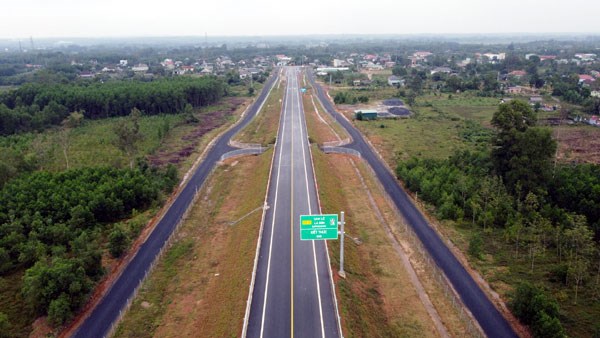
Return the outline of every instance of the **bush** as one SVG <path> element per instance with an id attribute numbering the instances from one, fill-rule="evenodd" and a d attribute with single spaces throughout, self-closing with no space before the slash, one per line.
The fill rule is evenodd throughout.
<path id="1" fill-rule="evenodd" d="M 116 225 L 112 231 L 109 236 L 109 241 L 108 248 L 111 255 L 115 258 L 120 257 L 126 250 L 129 244 L 127 235 L 123 229 L 120 225 Z"/>
<path id="2" fill-rule="evenodd" d="M 547 297 L 543 290 L 528 283 L 521 283 L 517 288 L 512 300 L 509 304 L 512 311 L 522 322 L 530 326 L 535 337 L 566 337 L 565 332 L 558 318 L 559 314 L 559 309 L 556 301 Z"/>
<path id="3" fill-rule="evenodd" d="M 63 293 L 60 297 L 52 301 L 49 306 L 48 313 L 48 319 L 49 323 L 55 327 L 61 325 L 69 319 L 71 318 L 72 314 L 68 297 Z"/>
<path id="4" fill-rule="evenodd" d="M 480 233 L 474 233 L 471 238 L 469 242 L 468 253 L 473 257 L 479 259 L 481 259 L 483 254 L 482 250 L 484 242 L 482 237 Z"/>

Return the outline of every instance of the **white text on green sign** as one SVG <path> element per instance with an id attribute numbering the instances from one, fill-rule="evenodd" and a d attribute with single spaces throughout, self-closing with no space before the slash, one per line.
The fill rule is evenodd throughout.
<path id="1" fill-rule="evenodd" d="M 301 240 L 317 240 L 338 239 L 338 214 L 325 214 L 323 215 L 300 215 L 300 228 Z"/>

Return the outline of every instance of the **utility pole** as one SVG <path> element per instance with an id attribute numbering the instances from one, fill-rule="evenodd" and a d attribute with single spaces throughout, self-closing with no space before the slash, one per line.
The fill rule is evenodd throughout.
<path id="1" fill-rule="evenodd" d="M 340 268 L 338 273 L 340 277 L 345 278 L 346 278 L 346 274 L 344 270 L 344 239 L 345 235 L 344 228 L 345 224 L 344 211 L 341 211 L 341 218 L 340 225 L 341 229 L 340 234 Z"/>

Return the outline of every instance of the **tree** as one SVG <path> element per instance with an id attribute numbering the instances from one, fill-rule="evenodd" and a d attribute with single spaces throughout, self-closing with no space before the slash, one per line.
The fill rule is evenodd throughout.
<path id="1" fill-rule="evenodd" d="M 141 115 L 141 111 L 137 108 L 133 108 L 128 119 L 121 119 L 115 127 L 115 133 L 117 136 L 116 144 L 119 149 L 126 154 L 129 159 L 130 168 L 133 169 L 135 156 L 137 152 L 139 142 L 144 138 L 139 129 L 139 119 Z"/>
<path id="2" fill-rule="evenodd" d="M 487 73 L 483 78 L 483 90 L 487 92 L 493 92 L 497 90 L 498 89 L 498 85 L 497 74 L 495 73 Z"/>
<path id="3" fill-rule="evenodd" d="M 67 118 L 63 120 L 61 129 L 59 133 L 59 139 L 63 152 L 66 164 L 66 169 L 69 170 L 69 165 L 68 152 L 70 145 L 70 136 L 71 130 L 81 125 L 84 116 L 82 112 L 75 111 L 71 113 Z"/>
<path id="4" fill-rule="evenodd" d="M 413 75 L 410 80 L 408 84 L 408 87 L 414 92 L 418 94 L 420 94 L 422 91 L 423 83 L 423 79 L 418 75 Z"/>
<path id="5" fill-rule="evenodd" d="M 523 189 L 524 194 L 544 187 L 550 176 L 552 165 L 551 159 L 555 155 L 556 147 L 556 141 L 552 139 L 551 131 L 543 128 L 534 128 L 536 117 L 529 105 L 519 100 L 515 100 L 508 103 L 501 104 L 492 119 L 492 124 L 496 129 L 496 134 L 493 143 L 492 158 L 495 170 L 503 179 L 506 185 L 513 188 L 519 184 Z"/>
<path id="6" fill-rule="evenodd" d="M 588 276 L 594 251 L 593 231 L 590 229 L 584 216 L 576 215 L 570 217 L 573 227 L 565 231 L 565 235 L 569 248 L 569 265 L 568 269 L 569 275 L 571 275 L 575 282 L 575 297 L 574 302 L 577 303 L 578 297 L 578 291 L 579 287 L 585 278 Z"/>
<path id="7" fill-rule="evenodd" d="M 127 248 L 128 244 L 128 239 L 126 233 L 120 225 L 116 225 L 112 231 L 109 236 L 109 251 L 114 258 L 118 258 L 124 253 Z"/>
<path id="8" fill-rule="evenodd" d="M 184 120 L 186 124 L 191 124 L 199 122 L 198 118 L 194 115 L 194 111 L 192 105 L 188 104 L 186 104 L 184 108 Z"/>
<path id="9" fill-rule="evenodd" d="M 48 319 L 49 323 L 55 327 L 61 325 L 69 319 L 71 318 L 72 314 L 71 305 L 67 295 L 63 293 L 58 298 L 51 301 L 49 306 L 48 313 Z"/>
<path id="10" fill-rule="evenodd" d="M 406 70 L 403 66 L 399 65 L 397 65 L 392 68 L 392 74 L 396 76 L 405 76 L 407 75 L 407 71 Z"/>
<path id="11" fill-rule="evenodd" d="M 590 97 L 585 101 L 584 106 L 586 111 L 591 114 L 600 115 L 600 98 L 594 97 Z"/>

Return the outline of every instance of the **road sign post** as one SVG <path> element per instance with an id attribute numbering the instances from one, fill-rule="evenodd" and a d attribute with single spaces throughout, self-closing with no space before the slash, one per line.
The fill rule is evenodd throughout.
<path id="1" fill-rule="evenodd" d="M 344 269 L 344 239 L 345 235 L 344 228 L 345 222 L 344 215 L 344 211 L 341 211 L 341 218 L 340 225 L 341 229 L 340 234 L 340 268 L 338 273 L 342 278 L 346 278 L 346 275 Z"/>

